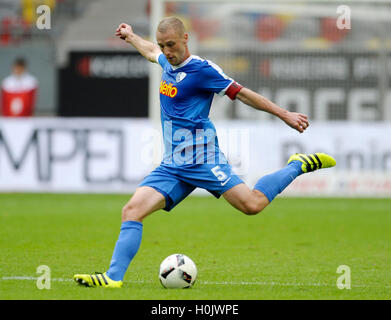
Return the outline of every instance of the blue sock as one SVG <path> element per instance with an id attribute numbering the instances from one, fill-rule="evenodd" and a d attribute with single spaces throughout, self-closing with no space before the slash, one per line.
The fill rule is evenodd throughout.
<path id="1" fill-rule="evenodd" d="M 301 169 L 302 163 L 299 161 L 293 161 L 282 169 L 278 171 L 260 178 L 254 187 L 254 189 L 260 191 L 267 197 L 270 202 L 280 193 L 298 176 L 304 172 Z"/>
<path id="2" fill-rule="evenodd" d="M 122 223 L 118 240 L 115 246 L 112 258 L 109 269 L 107 272 L 107 276 L 111 279 L 117 281 L 122 280 L 129 265 L 131 261 L 137 252 L 140 246 L 142 236 L 142 232 L 143 226 L 141 222 L 133 221 L 126 221 Z"/>

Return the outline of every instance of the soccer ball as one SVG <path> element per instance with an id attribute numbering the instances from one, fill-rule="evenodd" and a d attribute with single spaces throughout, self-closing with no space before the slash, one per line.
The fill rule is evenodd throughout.
<path id="1" fill-rule="evenodd" d="M 195 264 L 190 258 L 185 255 L 181 254 L 173 254 L 164 259 L 160 266 L 159 279 L 164 288 L 189 288 L 194 285 L 197 275 L 197 269 Z"/>

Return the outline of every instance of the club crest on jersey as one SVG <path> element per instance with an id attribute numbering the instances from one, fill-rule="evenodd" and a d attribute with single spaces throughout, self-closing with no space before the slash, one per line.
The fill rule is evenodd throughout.
<path id="1" fill-rule="evenodd" d="M 161 81 L 160 86 L 160 90 L 158 91 L 162 94 L 172 98 L 175 97 L 178 91 L 179 90 L 175 87 L 174 87 L 172 83 L 168 84 L 167 85 L 166 81 Z"/>
<path id="2" fill-rule="evenodd" d="M 181 81 L 185 78 L 187 74 L 184 72 L 179 72 L 176 76 L 176 81 L 177 83 Z"/>

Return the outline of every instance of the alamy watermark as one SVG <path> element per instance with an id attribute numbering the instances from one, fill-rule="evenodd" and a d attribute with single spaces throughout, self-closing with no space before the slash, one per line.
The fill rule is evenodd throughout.
<path id="1" fill-rule="evenodd" d="M 336 284 L 338 289 L 346 289 L 350 290 L 351 288 L 351 270 L 349 266 L 345 265 L 339 265 L 337 269 L 337 274 L 341 274 L 342 275 L 338 277 L 337 280 Z"/>
<path id="2" fill-rule="evenodd" d="M 47 29 L 51 29 L 51 10 L 49 6 L 45 5 L 40 5 L 39 7 L 38 5 L 36 12 L 38 16 L 37 17 L 36 23 L 36 27 L 41 30 Z"/>
<path id="3" fill-rule="evenodd" d="M 341 5 L 337 7 L 337 9 L 336 13 L 339 14 L 338 19 L 337 17 L 336 25 L 339 30 L 349 29 L 350 31 L 351 27 L 351 10 L 349 6 L 345 5 Z"/>
<path id="4" fill-rule="evenodd" d="M 36 282 L 36 287 L 40 290 L 44 289 L 49 290 L 51 289 L 51 270 L 49 266 L 45 265 L 41 265 L 37 267 L 36 272 L 38 276 Z M 350 290 L 351 288 L 351 270 L 349 266 L 345 265 L 341 265 L 337 267 L 336 273 L 341 275 L 337 279 L 336 284 L 337 288 L 341 290 L 345 289 Z M 217 166 L 212 169 L 213 172 L 219 180 L 225 180 L 227 177 L 223 171 L 219 170 L 219 166 Z"/>
<path id="5" fill-rule="evenodd" d="M 198 128 L 192 130 L 180 127 L 176 128 L 172 121 L 163 121 L 163 143 L 161 143 L 161 135 L 159 131 L 153 129 L 145 131 L 141 138 L 143 146 L 139 151 L 142 163 L 153 163 L 158 164 L 163 153 L 163 162 L 166 164 L 174 164 L 178 166 L 206 164 L 215 165 L 223 165 L 229 163 L 234 167 L 238 174 L 246 174 L 249 168 L 250 150 L 250 130 L 241 128 L 240 129 L 232 128 L 225 130 L 219 130 L 218 135 L 214 127 Z M 224 153 L 220 151 L 224 149 Z M 163 147 L 164 153 L 162 151 Z"/>
<path id="6" fill-rule="evenodd" d="M 36 284 L 37 288 L 41 290 L 43 289 L 50 290 L 51 288 L 51 268 L 46 265 L 41 265 L 37 267 L 36 273 L 39 275 L 37 279 Z"/>

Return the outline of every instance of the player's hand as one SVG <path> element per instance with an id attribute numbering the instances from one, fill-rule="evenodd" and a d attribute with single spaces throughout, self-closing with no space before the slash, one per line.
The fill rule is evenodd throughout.
<path id="1" fill-rule="evenodd" d="M 131 26 L 127 24 L 123 23 L 121 23 L 116 30 L 116 31 L 115 35 L 119 37 L 124 40 L 130 35 L 133 34 L 133 30 Z"/>
<path id="2" fill-rule="evenodd" d="M 308 118 L 306 115 L 300 113 L 292 112 L 288 112 L 286 116 L 284 118 L 285 123 L 294 129 L 295 129 L 301 133 L 302 133 L 307 129 L 309 125 Z"/>

